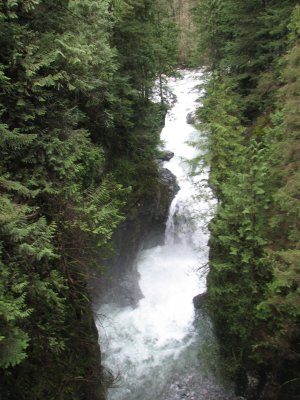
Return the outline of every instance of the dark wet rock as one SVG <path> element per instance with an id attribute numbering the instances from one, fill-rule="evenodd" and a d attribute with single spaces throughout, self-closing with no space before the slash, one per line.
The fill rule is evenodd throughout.
<path id="1" fill-rule="evenodd" d="M 110 303 L 115 303 L 124 306 L 135 305 L 142 298 L 142 294 L 138 284 L 139 276 L 137 269 L 137 264 L 138 256 L 141 250 L 163 244 L 164 240 L 164 235 L 169 208 L 172 201 L 179 189 L 175 176 L 167 169 L 157 164 L 157 184 L 151 193 L 144 194 L 128 211 L 126 221 L 121 224 L 117 229 L 113 238 L 115 244 L 116 252 L 115 256 L 106 262 L 105 273 L 97 274 L 91 279 L 90 286 L 93 296 L 94 307 L 96 310 L 101 298 L 101 304 Z"/>
<path id="2" fill-rule="evenodd" d="M 158 245 L 162 245 L 164 242 L 166 223 L 170 206 L 172 201 L 179 190 L 176 178 L 168 169 L 158 165 L 158 180 L 159 184 L 158 189 L 152 203 L 146 211 L 148 213 L 145 217 L 149 222 L 145 229 L 143 245 L 143 249 L 147 249 Z"/>
<path id="3" fill-rule="evenodd" d="M 197 120 L 196 114 L 193 110 L 192 112 L 189 112 L 186 117 L 186 120 L 187 124 L 192 124 L 192 125 L 196 123 L 196 118 Z"/>
<path id="4" fill-rule="evenodd" d="M 198 370 L 194 374 L 190 374 L 184 377 L 179 382 L 178 380 L 171 384 L 169 392 L 162 400 L 178 400 L 182 399 L 191 400 L 247 400 L 243 397 L 233 395 L 232 389 L 226 389 L 221 386 L 213 379 L 209 379 L 208 377 L 204 377 Z"/>
<path id="5" fill-rule="evenodd" d="M 196 296 L 193 298 L 193 302 L 195 309 L 205 309 L 207 305 L 208 297 L 208 296 L 207 292 L 200 294 Z"/>
<path id="6" fill-rule="evenodd" d="M 163 161 L 169 161 L 174 157 L 174 153 L 170 151 L 166 150 L 167 151 L 161 151 L 157 158 L 158 160 Z"/>
<path id="7" fill-rule="evenodd" d="M 165 187 L 164 192 L 165 190 L 168 194 L 168 209 L 172 200 L 178 192 L 180 189 L 175 176 L 173 175 L 171 171 L 166 168 L 159 167 L 159 178 L 161 185 Z"/>

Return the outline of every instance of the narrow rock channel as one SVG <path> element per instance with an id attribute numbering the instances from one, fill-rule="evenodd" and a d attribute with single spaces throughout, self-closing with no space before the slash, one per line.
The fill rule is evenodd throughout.
<path id="1" fill-rule="evenodd" d="M 193 303 L 193 297 L 205 291 L 206 284 L 204 275 L 199 273 L 199 267 L 207 263 L 208 257 L 206 221 L 202 218 L 213 206 L 209 189 L 205 188 L 206 192 L 206 200 L 195 199 L 201 181 L 207 179 L 207 171 L 193 180 L 189 175 L 189 168 L 186 162 L 195 156 L 195 149 L 188 144 L 197 133 L 186 117 L 195 110 L 195 103 L 199 94 L 195 87 L 200 81 L 202 72 L 182 71 L 182 79 L 170 79 L 169 83 L 177 98 L 177 102 L 166 118 L 166 123 L 161 135 L 169 152 L 174 153 L 174 157 L 168 157 L 163 166 L 169 169 L 177 178 L 180 189 L 170 207 L 165 236 L 165 244 L 142 251 L 138 258 L 139 284 L 143 297 L 136 306 L 122 306 L 112 303 L 100 307 L 99 314 L 103 316 L 98 325 L 104 357 L 104 363 L 118 378 L 109 392 L 109 400 L 175 400 L 179 399 L 202 400 L 229 400 L 236 399 L 231 390 L 220 383 L 214 373 L 214 361 L 213 356 L 214 340 L 209 319 L 200 313 L 196 319 Z"/>

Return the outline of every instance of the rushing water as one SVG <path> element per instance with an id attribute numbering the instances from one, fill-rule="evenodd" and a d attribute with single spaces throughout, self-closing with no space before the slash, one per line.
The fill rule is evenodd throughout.
<path id="1" fill-rule="evenodd" d="M 199 94 L 195 87 L 201 78 L 201 73 L 184 71 L 180 79 L 171 79 L 169 83 L 177 98 L 177 102 L 167 116 L 166 123 L 161 135 L 165 143 L 165 148 L 175 153 L 175 157 L 164 165 L 176 175 L 180 189 L 170 208 L 165 237 L 165 245 L 156 247 L 143 251 L 139 258 L 138 269 L 140 276 L 139 285 L 144 296 L 135 308 L 131 307 L 121 308 L 111 303 L 101 307 L 100 314 L 106 316 L 99 325 L 102 350 L 104 354 L 104 363 L 118 378 L 114 388 L 109 390 L 109 400 L 173 400 L 181 398 L 212 400 L 230 398 L 216 383 L 213 377 L 207 374 L 197 355 L 199 344 L 199 327 L 195 329 L 194 318 L 193 297 L 205 290 L 205 277 L 199 274 L 199 267 L 207 262 L 208 254 L 207 244 L 208 236 L 204 228 L 205 223 L 200 216 L 211 207 L 208 200 L 196 200 L 195 178 L 189 178 L 189 169 L 186 161 L 195 157 L 195 149 L 187 143 L 195 138 L 196 132 L 193 126 L 186 123 L 186 115 L 196 107 L 196 100 Z M 205 324 L 202 340 L 211 336 L 209 324 Z M 196 178 L 198 183 L 203 179 L 208 179 L 205 172 Z"/>

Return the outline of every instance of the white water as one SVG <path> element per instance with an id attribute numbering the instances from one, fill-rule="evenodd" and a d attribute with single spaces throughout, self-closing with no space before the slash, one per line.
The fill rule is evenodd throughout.
<path id="1" fill-rule="evenodd" d="M 195 183 L 189 176 L 189 169 L 185 160 L 196 156 L 196 150 L 185 142 L 195 139 L 196 132 L 192 125 L 186 123 L 186 114 L 196 108 L 195 102 L 200 93 L 194 87 L 200 83 L 201 73 L 184 71 L 182 79 L 170 80 L 170 85 L 177 98 L 177 102 L 167 117 L 161 136 L 165 143 L 165 148 L 174 152 L 176 156 L 164 166 L 175 174 L 181 189 L 171 205 L 167 225 L 165 245 L 141 252 L 137 268 L 140 274 L 140 287 L 144 297 L 139 302 L 136 308 L 131 307 L 121 308 L 111 304 L 102 306 L 99 313 L 108 317 L 103 318 L 99 327 L 102 351 L 104 352 L 104 363 L 119 379 L 115 387 L 109 390 L 109 400 L 150 400 L 167 398 L 168 388 L 172 385 L 174 374 L 178 372 L 183 353 L 193 344 L 196 334 L 193 325 L 194 316 L 193 297 L 205 290 L 205 277 L 200 278 L 199 267 L 207 262 L 208 252 L 207 246 L 208 236 L 203 229 L 205 223 L 199 216 L 212 205 L 195 199 L 196 192 Z M 197 178 L 198 182 L 208 177 L 205 173 Z"/>

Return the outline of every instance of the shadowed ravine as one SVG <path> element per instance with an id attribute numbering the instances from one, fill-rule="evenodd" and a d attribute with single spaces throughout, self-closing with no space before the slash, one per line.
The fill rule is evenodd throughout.
<path id="1" fill-rule="evenodd" d="M 161 135 L 167 149 L 175 153 L 174 159 L 164 164 L 177 178 L 180 188 L 170 208 L 165 237 L 165 244 L 144 251 L 139 255 L 138 268 L 140 275 L 139 285 L 144 296 L 135 307 L 121 308 L 112 304 L 106 304 L 100 308 L 99 313 L 102 317 L 99 326 L 104 363 L 119 379 L 109 393 L 109 400 L 172 400 L 184 398 L 198 400 L 223 400 L 235 398 L 230 391 L 220 386 L 207 364 L 213 363 L 212 354 L 198 357 L 201 342 L 209 354 L 213 340 L 210 324 L 206 317 L 200 315 L 195 323 L 195 313 L 192 300 L 194 296 L 205 291 L 205 277 L 199 273 L 199 267 L 207 263 L 208 256 L 206 224 L 202 216 L 214 206 L 211 200 L 199 200 L 194 198 L 198 191 L 196 183 L 208 178 L 206 172 L 194 179 L 189 177 L 189 170 L 186 161 L 196 156 L 196 150 L 187 144 L 197 133 L 192 125 L 187 124 L 186 117 L 189 112 L 195 109 L 195 102 L 200 93 L 194 88 L 201 80 L 201 72 L 184 71 L 181 79 L 171 79 L 169 83 L 177 98 L 177 102 L 167 116 L 166 123 Z M 209 188 L 203 188 L 207 193 L 203 198 L 210 198 Z"/>

